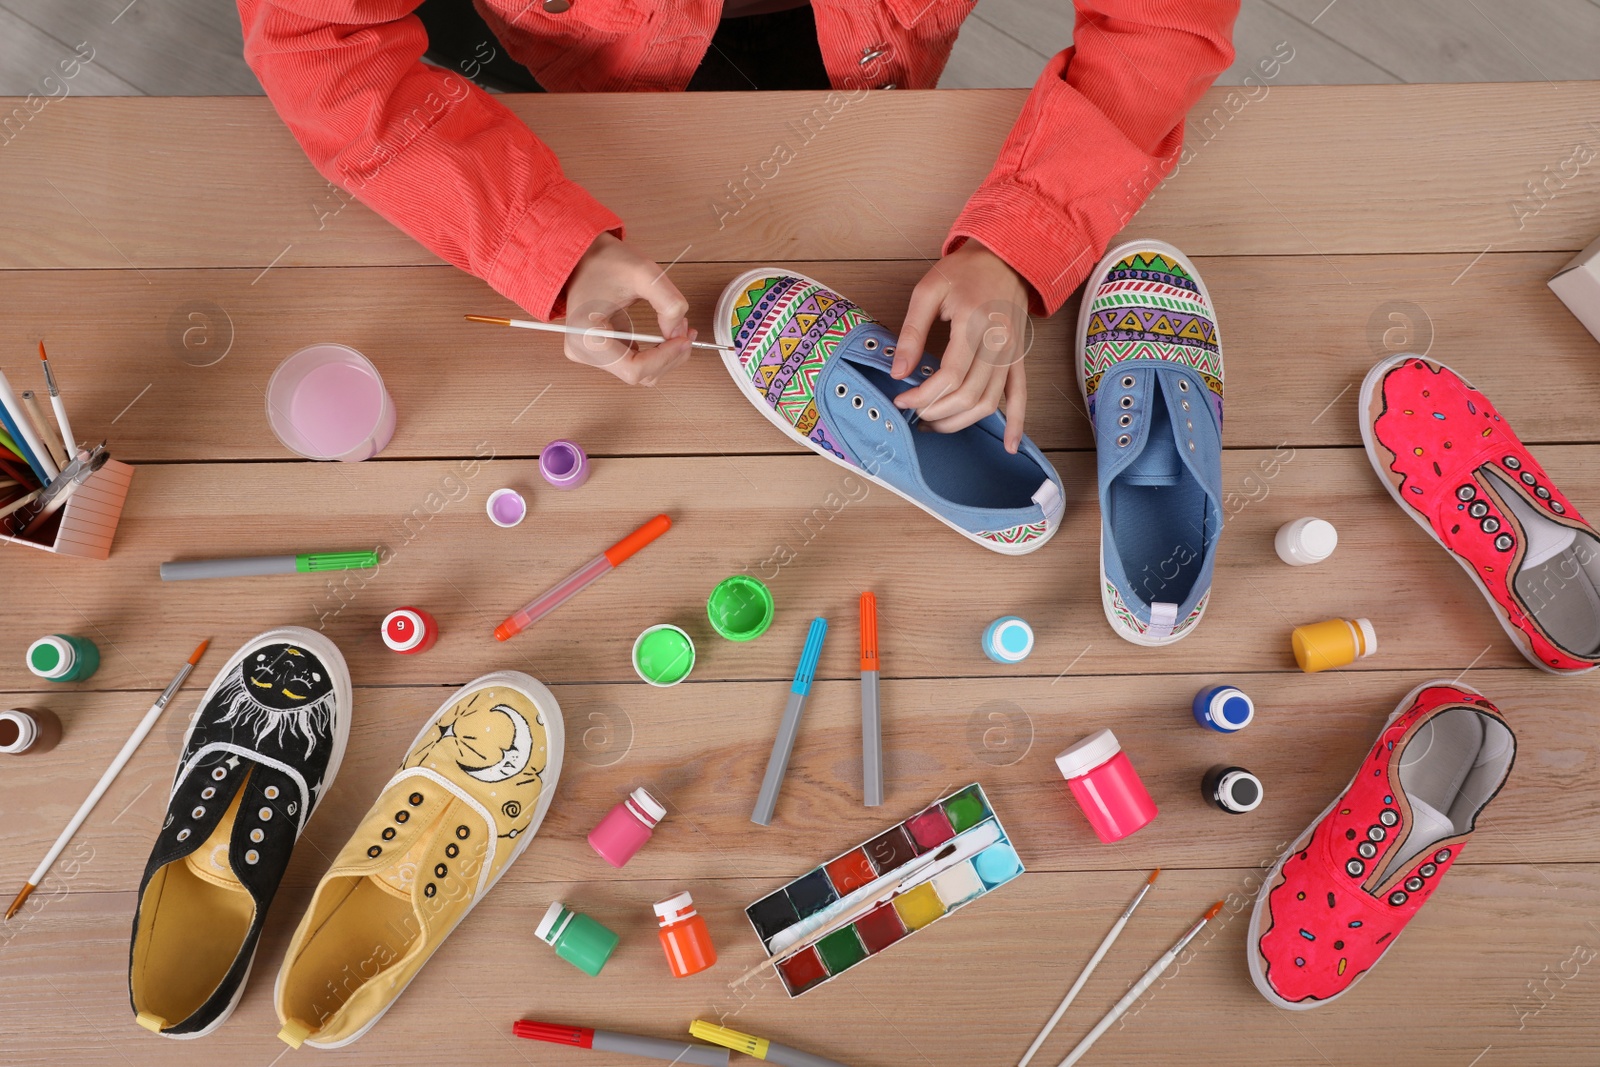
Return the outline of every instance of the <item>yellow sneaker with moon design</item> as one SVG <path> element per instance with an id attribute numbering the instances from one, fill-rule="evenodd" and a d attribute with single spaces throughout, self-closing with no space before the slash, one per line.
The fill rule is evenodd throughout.
<path id="1" fill-rule="evenodd" d="M 282 1029 L 279 1036 L 292 1047 L 337 1048 L 351 1043 L 376 1024 L 435 951 L 520 854 L 537 831 L 550 805 L 562 764 L 565 731 L 558 703 L 542 684 L 525 674 L 507 671 L 485 675 L 454 693 L 418 734 L 400 766 L 320 882 L 290 944 L 276 984 L 275 1002 Z"/>

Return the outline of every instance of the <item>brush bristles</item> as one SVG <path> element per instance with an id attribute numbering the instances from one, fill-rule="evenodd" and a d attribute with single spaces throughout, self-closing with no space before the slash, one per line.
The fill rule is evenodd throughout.
<path id="1" fill-rule="evenodd" d="M 1147 885 L 1154 885 L 1162 869 L 1158 867 L 1151 872 L 1147 879 Z"/>
<path id="2" fill-rule="evenodd" d="M 1222 909 L 1224 905 L 1224 901 L 1218 901 L 1203 915 L 1203 921 L 1208 921 L 1216 916 Z"/>
<path id="3" fill-rule="evenodd" d="M 210 639 L 204 639 L 189 658 L 188 663 L 192 666 L 197 664 L 209 646 Z"/>

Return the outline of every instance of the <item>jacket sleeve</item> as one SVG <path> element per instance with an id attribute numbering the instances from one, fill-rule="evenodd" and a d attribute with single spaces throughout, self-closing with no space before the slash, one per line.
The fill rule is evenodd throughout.
<path id="1" fill-rule="evenodd" d="M 238 0 L 247 60 L 276 109 L 317 170 L 446 261 L 477 276 L 539 319 L 560 316 L 562 287 L 578 260 L 601 231 L 621 234 L 621 221 L 563 173 L 553 153 L 512 113 L 464 77 L 420 62 L 427 43 L 425 29 L 413 13 L 421 0 Z"/>
<path id="2" fill-rule="evenodd" d="M 992 171 L 953 224 L 943 250 L 948 253 L 970 238 L 978 240 L 1024 276 L 1034 291 L 1034 314 L 1052 314 L 1082 282 L 1106 246 L 1178 160 L 1186 113 L 1215 78 L 1232 63 L 1231 31 L 1240 0 L 1078 0 L 1073 46 L 1054 56 L 1034 85 Z"/>

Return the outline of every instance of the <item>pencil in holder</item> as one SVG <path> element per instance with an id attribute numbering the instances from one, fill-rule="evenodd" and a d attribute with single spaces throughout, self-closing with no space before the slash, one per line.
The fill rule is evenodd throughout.
<path id="1" fill-rule="evenodd" d="M 124 507 L 134 469 L 131 465 L 109 459 L 102 468 L 89 476 L 60 510 L 27 536 L 12 533 L 10 526 L 0 522 L 0 540 L 33 547 L 56 554 L 102 560 L 108 558 L 113 538 Z"/>

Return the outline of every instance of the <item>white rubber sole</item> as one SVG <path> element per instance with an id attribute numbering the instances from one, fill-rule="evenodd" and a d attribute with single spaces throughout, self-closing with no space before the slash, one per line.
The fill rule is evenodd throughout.
<path id="1" fill-rule="evenodd" d="M 1366 453 L 1379 481 L 1403 512 L 1421 527 L 1469 576 L 1493 611 L 1502 628 L 1528 661 L 1546 672 L 1559 676 L 1571 676 L 1589 673 L 1594 667 L 1577 670 L 1558 669 L 1542 661 L 1532 650 L 1525 635 L 1510 622 L 1508 615 L 1481 579 L 1472 563 L 1446 546 L 1429 521 L 1405 501 L 1389 477 L 1386 463 L 1379 454 L 1383 446 L 1376 441 L 1373 427 L 1368 416 L 1370 405 L 1385 374 L 1391 369 L 1408 359 L 1424 357 L 1409 353 L 1402 353 L 1385 359 L 1374 366 L 1364 378 L 1358 402 L 1358 421 Z"/>
<path id="2" fill-rule="evenodd" d="M 519 690 L 544 713 L 548 758 L 544 773 L 546 778 L 528 827 L 511 847 L 511 854 L 499 871 L 473 899 L 450 932 L 458 928 L 512 866 L 531 842 L 540 827 L 553 799 L 564 759 L 564 720 L 558 702 L 544 685 L 524 672 L 500 671 L 484 675 L 454 691 L 426 721 L 405 751 L 409 754 L 434 726 L 435 721 L 467 691 L 490 686 L 500 686 Z M 426 960 L 372 1019 L 349 1037 L 333 1042 L 319 1042 L 308 1038 L 303 1045 L 318 1049 L 336 1049 L 350 1045 L 370 1031 L 398 1001 L 426 965 Z M 274 987 L 274 1005 L 282 1025 L 281 988 L 287 970 L 281 969 Z M 378 792 L 388 788 L 387 780 Z"/>
<path id="3" fill-rule="evenodd" d="M 1246 950 L 1250 976 L 1257 990 L 1273 1005 L 1290 1011 L 1303 1011 L 1331 1004 L 1351 991 L 1373 968 L 1369 967 L 1338 993 L 1324 1000 L 1288 1001 L 1276 994 L 1268 983 L 1257 946 L 1261 935 L 1261 921 L 1267 899 L 1287 859 L 1305 848 L 1316 829 L 1329 815 L 1354 785 L 1364 760 L 1363 756 L 1351 778 L 1323 810 L 1279 857 L 1264 879 L 1253 907 L 1247 934 Z M 1433 679 L 1419 684 L 1404 696 L 1379 730 L 1380 736 L 1412 703 L 1421 691 L 1434 685 L 1445 685 L 1482 696 L 1479 690 L 1462 682 L 1448 679 Z M 1390 949 L 1404 932 L 1403 928 L 1390 942 Z"/>
<path id="4" fill-rule="evenodd" d="M 344 714 L 336 717 L 334 724 L 334 745 L 323 780 L 324 787 L 315 800 L 302 825 L 308 824 L 336 777 L 347 747 L 350 722 L 353 711 L 353 692 L 348 669 L 342 654 L 334 643 L 322 634 L 303 627 L 284 627 L 265 632 L 251 639 L 234 654 L 217 674 L 202 696 L 183 736 L 179 753 L 186 751 L 198 720 L 198 715 L 207 705 L 217 689 L 250 652 L 266 644 L 279 642 L 296 644 L 314 652 L 335 677 L 336 709 L 343 709 Z M 205 1036 L 220 1028 L 237 1008 L 249 979 L 259 948 L 258 944 L 229 1004 L 217 1019 L 202 1030 L 182 1035 L 160 1032 L 159 1036 L 174 1040 L 189 1040 Z M 173 788 L 169 789 L 168 804 L 177 783 L 175 774 Z"/>
<path id="5" fill-rule="evenodd" d="M 1044 546 L 1060 529 L 1061 521 L 1050 526 L 1043 537 L 1021 544 L 1006 544 L 981 538 L 959 527 L 910 496 L 862 468 L 851 464 L 820 448 L 800 433 L 769 405 L 739 364 L 729 323 L 734 302 L 750 282 L 762 277 L 785 276 L 798 278 L 805 282 L 827 288 L 821 282 L 799 273 L 776 267 L 762 267 L 745 271 L 728 284 L 720 296 L 715 310 L 714 331 L 717 344 L 723 347 L 722 360 L 739 389 L 758 411 L 792 440 L 844 469 L 860 475 L 876 485 L 910 503 L 970 541 L 998 554 L 1013 556 L 1026 555 Z"/>
<path id="6" fill-rule="evenodd" d="M 1088 288 L 1089 283 L 1096 284 L 1109 266 L 1131 252 L 1141 250 L 1157 251 L 1179 262 L 1194 279 L 1202 297 L 1215 316 L 1216 307 L 1200 274 L 1188 257 L 1169 243 L 1151 239 L 1127 241 L 1109 250 L 1090 272 L 1081 301 L 1075 337 L 1075 373 L 1087 419 L 1088 413 L 1087 380 L 1084 371 L 1086 348 L 1086 334 L 1092 301 Z M 1197 629 L 1209 604 L 1209 598 L 1194 622 L 1181 633 L 1161 639 L 1149 638 L 1125 625 L 1116 617 L 1111 600 L 1105 589 L 1107 582 L 1104 565 L 1104 521 L 1102 521 L 1099 547 L 1100 592 L 1104 614 L 1113 631 L 1125 640 L 1144 647 L 1161 647 L 1174 644 L 1188 636 Z"/>

